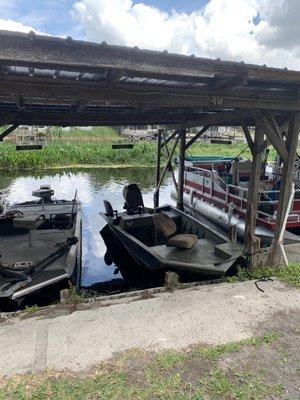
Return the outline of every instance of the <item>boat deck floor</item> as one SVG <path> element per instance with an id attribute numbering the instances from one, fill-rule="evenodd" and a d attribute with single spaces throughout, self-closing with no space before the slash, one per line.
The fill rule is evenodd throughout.
<path id="1" fill-rule="evenodd" d="M 215 253 L 215 243 L 209 240 L 205 239 L 199 239 L 197 244 L 191 249 L 186 249 L 182 250 L 175 247 L 171 247 L 164 245 L 156 246 L 152 248 L 152 252 L 154 253 L 164 260 L 164 262 L 172 264 L 173 263 L 181 263 L 183 268 L 186 266 L 187 270 L 191 266 L 193 270 L 215 270 L 216 272 L 222 270 L 226 271 L 230 265 L 224 258 L 220 256 Z M 215 264 L 223 263 L 224 266 L 216 265 Z"/>
<path id="2" fill-rule="evenodd" d="M 68 237 L 73 237 L 73 229 L 68 230 L 58 230 L 36 231 L 32 232 L 32 245 L 29 247 L 29 234 L 7 235 L 0 236 L 0 247 L 1 261 L 2 265 L 11 267 L 16 262 L 26 262 L 30 261 L 34 263 L 43 259 L 53 252 L 58 249 L 58 244 L 64 243 Z M 64 256 L 63 256 L 46 269 L 56 269 L 62 266 L 64 262 Z"/>

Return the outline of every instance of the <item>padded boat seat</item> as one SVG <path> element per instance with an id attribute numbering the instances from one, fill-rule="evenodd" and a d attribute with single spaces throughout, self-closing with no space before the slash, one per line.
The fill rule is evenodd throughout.
<path id="1" fill-rule="evenodd" d="M 153 216 L 156 230 L 160 232 L 165 236 L 166 240 L 166 244 L 172 246 L 182 249 L 189 249 L 194 247 L 198 241 L 198 236 L 193 234 L 177 234 L 177 228 L 175 222 L 167 215 L 163 213 L 158 213 Z"/>
<path id="2" fill-rule="evenodd" d="M 168 245 L 169 245 L 184 249 L 189 249 L 194 247 L 198 241 L 198 239 L 197 235 L 191 234 L 178 234 L 168 239 Z"/>

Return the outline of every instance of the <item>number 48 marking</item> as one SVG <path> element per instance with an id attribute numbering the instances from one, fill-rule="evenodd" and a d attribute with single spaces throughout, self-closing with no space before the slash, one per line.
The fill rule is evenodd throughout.
<path id="1" fill-rule="evenodd" d="M 213 104 L 215 106 L 222 106 L 223 104 L 223 97 L 211 97 L 210 101 L 212 105 Z"/>

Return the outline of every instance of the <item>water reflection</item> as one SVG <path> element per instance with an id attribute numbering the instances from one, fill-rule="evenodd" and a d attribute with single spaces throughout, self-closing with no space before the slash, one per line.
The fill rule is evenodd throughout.
<path id="1" fill-rule="evenodd" d="M 50 184 L 55 191 L 55 197 L 60 198 L 72 199 L 77 188 L 78 196 L 82 204 L 83 234 L 83 285 L 89 285 L 96 282 L 103 282 L 117 277 L 114 273 L 114 268 L 106 266 L 103 259 L 105 251 L 105 246 L 99 233 L 105 223 L 98 213 L 103 209 L 103 199 L 109 200 L 112 204 L 114 209 L 122 210 L 124 203 L 122 193 L 124 185 L 135 181 L 140 187 L 143 194 L 145 205 L 151 207 L 153 203 L 153 197 L 155 178 L 155 170 L 151 168 L 145 169 L 91 169 L 66 171 L 20 172 L 2 172 L 0 182 L 1 201 L 6 205 L 32 199 L 31 192 L 42 184 Z M 161 204 L 170 203 L 170 191 L 172 187 L 172 178 L 167 177 L 161 189 L 160 200 Z"/>

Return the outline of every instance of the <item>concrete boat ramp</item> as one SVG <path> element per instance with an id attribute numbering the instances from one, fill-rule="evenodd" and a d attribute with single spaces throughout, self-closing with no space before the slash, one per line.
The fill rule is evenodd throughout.
<path id="1" fill-rule="evenodd" d="M 233 284 L 227 283 L 197 286 L 171 292 L 153 293 L 149 292 L 137 292 L 130 297 L 108 297 L 88 303 L 76 305 L 77 311 L 70 313 L 70 307 L 63 309 L 58 306 L 53 306 L 26 318 L 21 315 L 8 318 L 1 314 L 0 333 L 0 376 L 8 377 L 14 374 L 26 373 L 46 369 L 67 369 L 73 371 L 85 371 L 96 364 L 111 357 L 116 353 L 135 348 L 147 350 L 178 349 L 200 343 L 211 345 L 236 341 L 268 332 L 278 325 L 286 324 L 285 316 L 291 313 L 299 315 L 300 291 L 276 280 L 257 283 L 261 290 L 257 288 L 254 281 Z"/>

